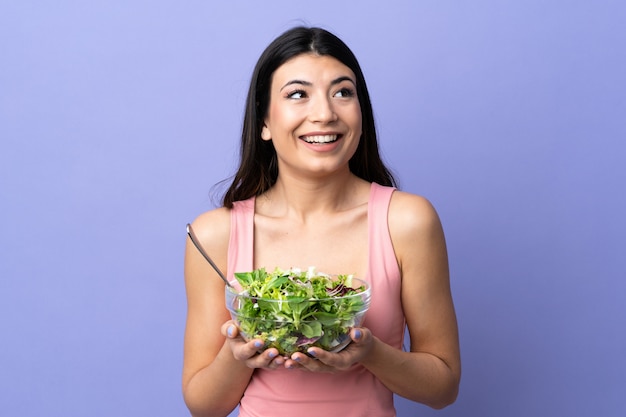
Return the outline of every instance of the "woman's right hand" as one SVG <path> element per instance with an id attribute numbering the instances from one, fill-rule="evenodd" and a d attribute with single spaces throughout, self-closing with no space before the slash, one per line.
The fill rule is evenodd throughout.
<path id="1" fill-rule="evenodd" d="M 263 351 L 264 342 L 259 339 L 253 339 L 247 342 L 241 337 L 239 330 L 236 324 L 232 319 L 223 324 L 221 331 L 222 335 L 226 337 L 226 342 L 229 346 L 235 359 L 242 361 L 249 368 L 255 368 L 276 369 L 284 366 L 286 358 L 280 356 L 277 348 L 270 348 Z"/>

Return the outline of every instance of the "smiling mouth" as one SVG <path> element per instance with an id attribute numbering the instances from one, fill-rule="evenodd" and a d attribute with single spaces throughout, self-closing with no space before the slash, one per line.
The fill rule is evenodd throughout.
<path id="1" fill-rule="evenodd" d="M 332 135 L 321 135 L 307 136 L 303 136 L 302 139 L 303 140 L 308 143 L 317 144 L 325 144 L 334 142 L 338 140 L 340 136 L 341 135 L 334 134 Z"/>

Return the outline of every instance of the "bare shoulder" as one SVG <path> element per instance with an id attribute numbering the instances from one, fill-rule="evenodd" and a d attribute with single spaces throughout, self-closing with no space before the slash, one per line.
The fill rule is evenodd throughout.
<path id="1" fill-rule="evenodd" d="M 203 248 L 220 267 L 225 267 L 227 256 L 228 244 L 230 236 L 230 210 L 226 208 L 222 207 L 200 214 L 191 224 L 193 231 Z M 193 250 L 192 253 L 197 255 L 197 251 Z"/>
<path id="2" fill-rule="evenodd" d="M 425 255 L 433 260 L 433 256 L 440 257 L 445 257 L 445 239 L 442 226 L 438 215 L 434 207 L 429 200 L 421 196 L 396 190 L 393 195 L 390 204 L 388 221 L 390 234 L 399 263 L 403 269 L 411 265 L 427 260 L 420 255 Z"/>
<path id="3" fill-rule="evenodd" d="M 391 234 L 401 235 L 404 233 L 418 233 L 427 231 L 433 228 L 440 228 L 440 222 L 439 217 L 434 207 L 429 200 L 422 196 L 400 191 L 395 191 L 392 196 L 389 211 L 389 223 Z"/>
<path id="4" fill-rule="evenodd" d="M 201 241 L 210 244 L 211 242 L 220 241 L 224 239 L 228 239 L 230 231 L 230 210 L 224 207 L 220 207 L 200 214 L 191 224 L 194 232 Z"/>

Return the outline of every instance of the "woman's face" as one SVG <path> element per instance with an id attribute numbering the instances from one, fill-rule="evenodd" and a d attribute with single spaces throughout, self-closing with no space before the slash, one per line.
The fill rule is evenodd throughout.
<path id="1" fill-rule="evenodd" d="M 362 123 L 360 106 L 356 91 L 356 79 L 352 70 L 333 57 L 310 54 L 301 54 L 287 61 L 274 72 L 270 89 L 270 101 L 262 132 L 262 140 L 272 140 L 278 156 L 279 172 L 283 175 L 323 176 L 342 170 L 349 171 L 348 162 L 356 151 L 362 132 Z"/>

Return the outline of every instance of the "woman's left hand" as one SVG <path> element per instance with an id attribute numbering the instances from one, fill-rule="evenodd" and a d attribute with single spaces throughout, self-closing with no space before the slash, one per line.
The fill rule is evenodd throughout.
<path id="1" fill-rule="evenodd" d="M 341 351 L 334 353 L 315 347 L 309 348 L 306 354 L 298 352 L 291 355 L 291 357 L 285 361 L 284 366 L 289 369 L 298 368 L 305 369 L 314 372 L 327 372 L 331 373 L 346 370 L 366 357 L 373 347 L 374 339 L 370 330 L 366 328 L 352 328 L 350 334 L 352 342 Z"/>

